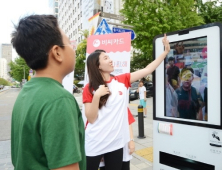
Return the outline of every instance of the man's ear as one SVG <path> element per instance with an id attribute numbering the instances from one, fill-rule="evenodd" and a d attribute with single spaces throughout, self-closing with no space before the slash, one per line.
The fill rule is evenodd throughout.
<path id="1" fill-rule="evenodd" d="M 52 56 L 57 62 L 62 62 L 63 61 L 63 57 L 62 48 L 57 45 L 55 45 L 51 48 Z"/>

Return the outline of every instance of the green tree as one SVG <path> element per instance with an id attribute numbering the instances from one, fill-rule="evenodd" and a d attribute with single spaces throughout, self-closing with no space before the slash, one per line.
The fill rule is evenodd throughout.
<path id="1" fill-rule="evenodd" d="M 0 78 L 0 85 L 2 85 L 7 86 L 11 84 L 6 80 L 2 78 Z"/>
<path id="2" fill-rule="evenodd" d="M 148 63 L 152 61 L 153 47 L 153 40 L 156 35 L 183 29 L 203 24 L 203 19 L 197 15 L 194 0 L 171 0 L 166 1 L 156 0 L 123 0 L 124 2 L 123 9 L 120 11 L 125 18 L 124 24 L 132 25 L 136 35 L 136 39 L 132 41 L 132 46 L 136 49 L 134 53 L 135 54 L 131 63 L 131 66 L 134 70 L 145 67 Z M 138 56 L 141 59 L 137 59 Z M 144 62 L 145 59 L 148 62 Z"/>
<path id="3" fill-rule="evenodd" d="M 30 68 L 27 65 L 24 59 L 20 57 L 17 57 L 14 62 L 12 60 L 9 64 L 10 68 L 11 69 L 9 73 L 11 76 L 11 77 L 20 82 L 21 82 L 24 77 L 24 67 L 25 69 L 25 79 L 29 78 L 28 77 Z"/>
<path id="4" fill-rule="evenodd" d="M 86 29 L 84 30 L 80 30 L 79 33 L 80 34 L 85 38 L 83 39 L 87 39 L 89 35 L 89 31 Z"/>
<path id="5" fill-rule="evenodd" d="M 81 29 L 80 34 L 84 36 L 84 38 L 78 45 L 76 51 L 76 59 L 75 72 L 74 77 L 78 78 L 80 77 L 84 77 L 85 65 L 86 55 L 87 42 L 87 38 L 89 34 L 88 30 L 82 30 Z"/>
<path id="6" fill-rule="evenodd" d="M 219 4 L 219 0 L 213 0 L 215 1 L 211 1 L 203 3 L 201 0 L 197 5 L 198 13 L 198 15 L 204 19 L 204 21 L 206 24 L 216 22 L 222 22 L 222 6 L 221 2 L 219 6 L 216 4 Z"/>

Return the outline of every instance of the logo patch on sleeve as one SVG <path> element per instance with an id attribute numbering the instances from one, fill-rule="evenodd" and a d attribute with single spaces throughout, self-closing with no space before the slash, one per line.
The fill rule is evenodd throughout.
<path id="1" fill-rule="evenodd" d="M 119 95 L 122 95 L 123 94 L 122 91 L 119 91 Z"/>

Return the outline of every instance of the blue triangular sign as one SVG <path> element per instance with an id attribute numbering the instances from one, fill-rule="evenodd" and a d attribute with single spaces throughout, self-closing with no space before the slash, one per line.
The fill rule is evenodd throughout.
<path id="1" fill-rule="evenodd" d="M 94 34 L 95 35 L 99 35 L 108 34 L 112 33 L 112 31 L 109 26 L 105 19 L 102 19 L 102 20 L 97 28 L 97 29 Z"/>

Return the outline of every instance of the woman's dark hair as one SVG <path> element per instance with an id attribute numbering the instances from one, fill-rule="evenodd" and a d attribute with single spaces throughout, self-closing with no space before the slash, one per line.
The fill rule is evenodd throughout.
<path id="1" fill-rule="evenodd" d="M 107 86 L 107 84 L 104 80 L 99 70 L 99 65 L 100 65 L 99 61 L 99 57 L 102 52 L 106 53 L 106 51 L 102 50 L 96 50 L 88 56 L 87 61 L 87 67 L 89 79 L 89 90 L 93 95 L 93 90 L 97 91 L 96 90 L 100 87 L 98 86 L 103 85 Z M 99 109 L 106 104 L 107 100 L 108 100 L 109 94 L 100 97 L 99 105 Z"/>
<path id="2" fill-rule="evenodd" d="M 31 15 L 24 18 L 20 19 L 18 26 L 15 26 L 15 30 L 11 35 L 12 37 L 11 42 L 16 51 L 26 62 L 29 67 L 35 70 L 42 69 L 46 67 L 47 66 L 48 58 L 48 53 L 50 49 L 51 49 L 53 45 L 58 45 L 62 47 L 60 48 L 65 48 L 60 45 L 63 45 L 62 36 L 60 30 L 58 26 L 57 18 L 52 15 Z"/>

